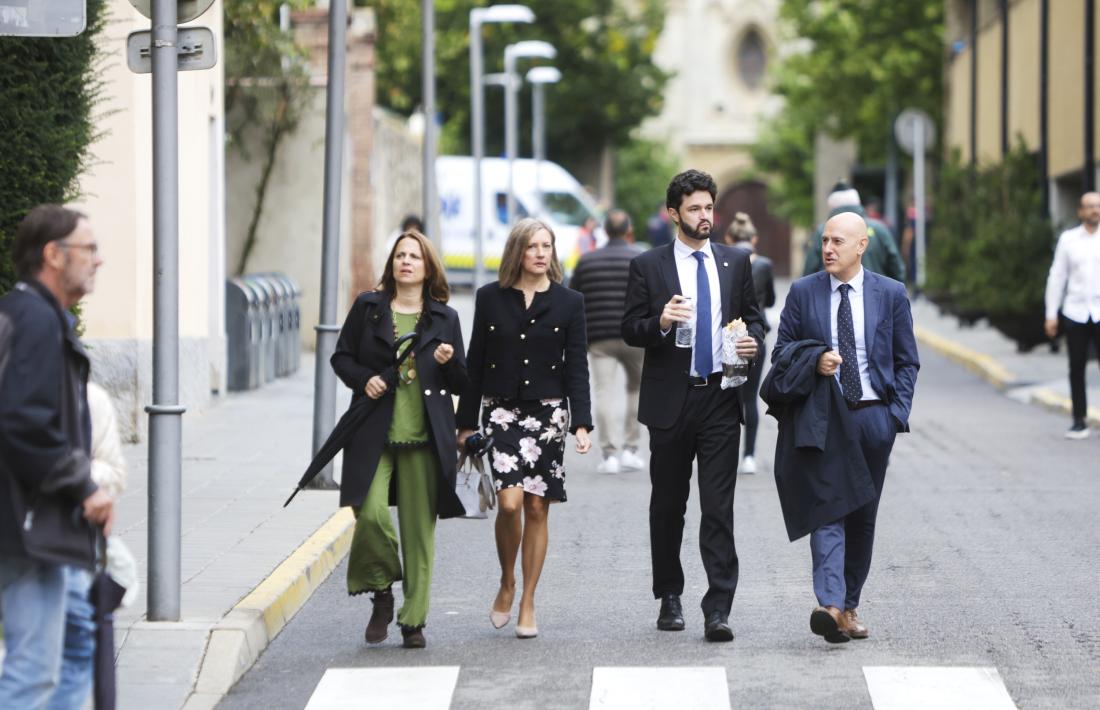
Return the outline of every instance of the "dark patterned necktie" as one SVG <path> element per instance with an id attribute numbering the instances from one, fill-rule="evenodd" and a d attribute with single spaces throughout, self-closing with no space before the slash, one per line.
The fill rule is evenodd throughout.
<path id="1" fill-rule="evenodd" d="M 694 361 L 697 375 L 704 378 L 709 376 L 713 369 L 712 326 L 709 280 L 705 266 L 705 255 L 700 251 L 694 251 L 693 255 L 697 261 L 697 321 L 696 325 Z"/>
<path id="2" fill-rule="evenodd" d="M 861 401 L 863 395 L 856 352 L 856 346 L 853 317 L 848 293 L 852 287 L 848 284 L 840 284 L 839 289 L 841 298 L 837 315 L 837 330 L 839 349 L 839 353 L 842 359 L 840 370 L 840 382 L 845 399 L 850 403 L 855 403 Z"/>

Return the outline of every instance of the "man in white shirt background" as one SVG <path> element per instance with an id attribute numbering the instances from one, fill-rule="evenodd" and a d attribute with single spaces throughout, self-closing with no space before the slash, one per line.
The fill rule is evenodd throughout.
<path id="1" fill-rule="evenodd" d="M 1060 234 L 1048 277 L 1045 296 L 1045 332 L 1051 339 L 1057 334 L 1059 309 L 1064 320 L 1068 354 L 1073 423 L 1065 435 L 1068 439 L 1085 439 L 1089 432 L 1086 421 L 1087 407 L 1085 371 L 1088 361 L 1090 342 L 1100 354 L 1100 231 L 1100 193 L 1089 192 L 1082 195 L 1078 215 L 1083 223 Z"/>

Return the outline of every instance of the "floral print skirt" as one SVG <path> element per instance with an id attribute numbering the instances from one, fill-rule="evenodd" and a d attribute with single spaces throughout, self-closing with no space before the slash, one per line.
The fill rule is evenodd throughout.
<path id="1" fill-rule="evenodd" d="M 564 444 L 569 425 L 569 415 L 562 399 L 532 400 L 514 400 L 485 398 L 482 408 L 482 431 L 495 440 L 488 454 L 496 489 L 520 487 L 526 492 L 560 502 L 566 501 L 565 474 L 563 464 Z"/>

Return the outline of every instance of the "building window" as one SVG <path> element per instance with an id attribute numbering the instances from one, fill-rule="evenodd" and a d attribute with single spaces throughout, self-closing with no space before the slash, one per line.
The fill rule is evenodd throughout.
<path id="1" fill-rule="evenodd" d="M 764 79 L 767 62 L 765 42 L 757 29 L 751 27 L 742 37 L 736 51 L 737 66 L 739 75 L 744 83 L 749 87 L 753 89 L 759 88 Z"/>

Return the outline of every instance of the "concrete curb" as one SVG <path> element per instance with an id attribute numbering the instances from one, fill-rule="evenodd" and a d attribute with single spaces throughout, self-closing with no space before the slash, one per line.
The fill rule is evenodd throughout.
<path id="1" fill-rule="evenodd" d="M 975 351 L 914 324 L 914 334 L 919 343 L 929 347 L 944 356 L 961 364 L 987 381 L 1001 392 L 1017 383 L 1017 377 L 1005 368 L 991 356 Z"/>
<path id="2" fill-rule="evenodd" d="M 211 629 L 193 690 L 184 705 L 184 710 L 211 710 L 255 662 L 270 643 L 338 565 L 349 550 L 354 526 L 354 518 L 349 508 L 341 508 Z"/>
<path id="3" fill-rule="evenodd" d="M 960 364 L 978 375 L 1002 392 L 1019 384 L 1018 378 L 989 355 L 975 351 L 919 326 L 914 325 L 914 333 L 919 343 Z M 1026 403 L 1041 407 L 1047 410 L 1068 415 L 1072 414 L 1072 404 L 1069 398 L 1055 391 L 1045 387 L 1036 387 L 1027 393 Z M 1086 420 L 1091 426 L 1100 427 L 1100 409 L 1089 407 Z"/>

